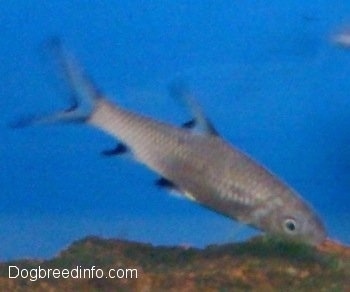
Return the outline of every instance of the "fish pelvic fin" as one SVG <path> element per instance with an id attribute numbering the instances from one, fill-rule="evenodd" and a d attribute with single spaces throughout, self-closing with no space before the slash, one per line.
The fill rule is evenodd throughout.
<path id="1" fill-rule="evenodd" d="M 58 38 L 52 38 L 47 43 L 46 47 L 55 64 L 58 72 L 63 78 L 68 85 L 72 96 L 70 106 L 65 110 L 46 115 L 29 115 L 20 118 L 10 124 L 10 127 L 15 128 L 21 128 L 33 125 L 42 124 L 64 123 L 71 122 L 85 122 L 90 117 L 94 110 L 97 102 L 102 96 L 100 92 L 83 69 L 78 63 L 72 54 L 65 49 L 60 39 Z"/>
<path id="2" fill-rule="evenodd" d="M 179 198 L 185 198 L 192 201 L 196 201 L 195 197 L 188 192 L 186 191 L 181 190 L 177 185 L 167 178 L 161 177 L 155 181 L 155 185 L 161 188 L 163 188 L 169 191 L 170 193 L 171 194 Z"/>

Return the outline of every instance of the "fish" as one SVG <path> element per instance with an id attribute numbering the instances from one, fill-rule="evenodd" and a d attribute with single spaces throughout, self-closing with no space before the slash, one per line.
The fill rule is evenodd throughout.
<path id="1" fill-rule="evenodd" d="M 94 127 L 114 137 L 118 143 L 114 149 L 104 151 L 103 155 L 116 156 L 129 153 L 139 162 L 145 165 L 161 177 L 155 183 L 160 187 L 179 192 L 186 198 L 215 212 L 253 227 L 267 234 L 284 237 L 288 239 L 300 241 L 310 245 L 318 245 L 326 239 L 327 233 L 324 224 L 314 210 L 299 194 L 276 175 L 245 153 L 222 138 L 188 88 L 178 83 L 170 87 L 169 92 L 174 98 L 181 99 L 193 117 L 189 122 L 184 123 L 181 127 L 166 123 L 128 110 L 109 100 L 95 84 L 75 58 L 63 45 L 60 39 L 53 39 L 50 43 L 50 49 L 57 61 L 59 69 L 72 91 L 72 104 L 68 109 L 47 115 L 35 115 L 20 119 L 12 125 L 15 129 L 33 125 L 63 123 L 79 123 Z"/>
<path id="2" fill-rule="evenodd" d="M 331 34 L 330 39 L 331 43 L 332 43 L 344 49 L 349 49 L 350 47 L 350 28 L 348 27 L 344 27 L 340 29 L 338 29 L 338 31 Z"/>

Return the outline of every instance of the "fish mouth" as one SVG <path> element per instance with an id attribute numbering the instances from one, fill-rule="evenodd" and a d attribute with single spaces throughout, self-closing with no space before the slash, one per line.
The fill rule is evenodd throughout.
<path id="1" fill-rule="evenodd" d="M 313 228 L 310 230 L 309 235 L 308 237 L 311 245 L 316 246 L 320 245 L 326 240 L 328 235 L 325 227 L 321 220 L 317 217 L 318 218 L 313 218 L 314 224 L 312 224 Z"/>
<path id="2" fill-rule="evenodd" d="M 321 245 L 325 242 L 328 237 L 327 238 L 327 234 L 325 231 L 320 234 L 314 235 L 314 236 L 311 241 L 311 243 L 313 246 L 317 246 Z"/>

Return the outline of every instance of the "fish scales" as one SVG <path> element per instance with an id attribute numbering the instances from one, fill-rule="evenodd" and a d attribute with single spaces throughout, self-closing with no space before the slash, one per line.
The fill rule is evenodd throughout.
<path id="1" fill-rule="evenodd" d="M 96 87 L 71 55 L 64 50 L 57 38 L 52 43 L 54 55 L 58 60 L 61 70 L 73 92 L 74 100 L 72 105 L 68 110 L 55 113 L 51 115 L 20 120 L 13 126 L 20 127 L 37 124 L 61 122 L 84 122 L 100 129 L 111 135 L 131 149 L 136 159 L 169 181 L 188 197 L 205 206 L 219 213 L 246 223 L 265 232 L 299 240 L 314 245 L 321 243 L 327 236 L 326 230 L 321 220 L 308 204 L 303 200 L 299 194 L 264 167 L 236 148 L 230 145 L 221 138 L 197 102 L 189 92 L 179 87 L 172 87 L 173 94 L 183 99 L 192 112 L 193 120 L 185 125 L 191 125 L 198 121 L 204 130 L 200 133 L 195 133 L 188 129 L 179 128 L 123 109 L 107 100 Z M 126 146 L 121 146 L 114 151 L 106 151 L 110 153 L 117 154 L 126 150 Z"/>
<path id="2" fill-rule="evenodd" d="M 218 137 L 192 134 L 186 130 L 174 127 L 127 111 L 104 100 L 100 100 L 88 122 L 93 125 L 100 128 L 121 140 L 130 147 L 138 160 L 175 183 L 182 190 L 188 192 L 201 203 L 220 212 L 224 212 L 231 217 L 251 223 L 249 217 L 250 211 L 262 208 L 267 208 L 266 204 L 282 204 L 283 198 L 272 199 L 272 194 L 276 193 L 280 195 L 288 194 L 289 188 L 283 192 L 284 187 L 281 182 L 262 167 Z"/>

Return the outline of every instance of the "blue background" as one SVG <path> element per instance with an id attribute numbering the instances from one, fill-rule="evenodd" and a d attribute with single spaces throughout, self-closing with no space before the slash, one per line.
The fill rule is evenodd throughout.
<path id="1" fill-rule="evenodd" d="M 96 82 L 112 100 L 134 110 L 177 125 L 188 119 L 187 112 L 167 96 L 166 87 L 170 81 L 179 77 L 187 79 L 208 114 L 224 137 L 271 169 L 296 189 L 311 203 L 327 225 L 330 237 L 350 244 L 350 52 L 337 48 L 329 42 L 329 36 L 338 28 L 350 22 L 350 1 L 283 1 L 216 1 L 102 1 L 57 1 L 0 1 L 0 94 L 0 166 L 0 260 L 27 257 L 51 257 L 75 240 L 88 235 L 124 238 L 157 244 L 188 244 L 196 246 L 240 240 L 250 237 L 254 231 L 188 201 L 174 198 L 152 184 L 157 175 L 129 159 L 100 157 L 99 152 L 114 146 L 115 142 L 111 137 L 90 128 L 75 125 L 35 127 L 14 131 L 7 127 L 8 122 L 24 113 L 43 113 L 66 107 L 67 93 L 57 83 L 54 75 L 42 57 L 41 44 L 50 36 L 59 35 L 78 58 Z"/>

